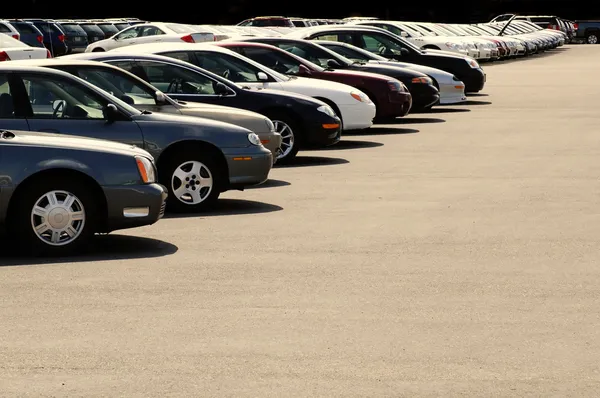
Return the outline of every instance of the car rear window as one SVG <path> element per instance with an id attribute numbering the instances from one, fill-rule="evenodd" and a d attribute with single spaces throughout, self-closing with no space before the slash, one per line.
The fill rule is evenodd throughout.
<path id="1" fill-rule="evenodd" d="M 55 24 L 46 22 L 36 22 L 35 24 L 42 32 L 47 33 L 53 33 L 59 35 L 63 34 L 63 33 Z"/>
<path id="2" fill-rule="evenodd" d="M 12 24 L 20 33 L 25 34 L 39 34 L 37 30 L 32 24 L 28 23 L 19 22 L 17 23 L 12 23 Z"/>
<path id="3" fill-rule="evenodd" d="M 80 26 L 83 30 L 89 34 L 92 34 L 104 36 L 104 32 L 95 24 L 91 23 L 87 23 L 85 24 L 81 24 Z"/>
<path id="4" fill-rule="evenodd" d="M 83 29 L 77 24 L 73 23 L 61 23 L 61 25 L 64 29 L 66 34 L 67 33 L 74 34 L 83 34 L 87 35 Z"/>
<path id="5" fill-rule="evenodd" d="M 114 24 L 119 31 L 120 31 L 127 28 L 131 26 L 129 23 L 117 23 L 115 24 Z"/>
<path id="6" fill-rule="evenodd" d="M 96 25 L 104 32 L 108 34 L 115 34 L 119 32 L 119 29 L 111 23 L 100 23 Z"/>
<path id="7" fill-rule="evenodd" d="M 9 27 L 2 23 L 0 23 L 0 32 L 5 33 L 10 33 L 12 32 Z"/>
<path id="8" fill-rule="evenodd" d="M 166 26 L 170 29 L 177 33 L 189 33 L 194 32 L 194 30 L 191 26 L 187 25 L 179 24 L 167 24 Z"/>

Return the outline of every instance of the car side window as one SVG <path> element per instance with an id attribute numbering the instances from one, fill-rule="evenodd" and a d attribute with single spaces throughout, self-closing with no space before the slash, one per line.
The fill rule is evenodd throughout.
<path id="1" fill-rule="evenodd" d="M 352 44 L 352 37 L 350 34 L 344 33 L 336 33 L 331 32 L 323 34 L 314 37 L 313 40 L 323 40 L 341 42 L 349 44 Z"/>
<path id="2" fill-rule="evenodd" d="M 284 74 L 293 75 L 297 75 L 300 69 L 301 63 L 292 57 L 278 51 L 257 47 L 248 47 L 246 48 L 229 48 L 244 56 L 253 60 L 267 67 Z"/>
<path id="3" fill-rule="evenodd" d="M 181 66 L 151 61 L 138 61 L 137 63 L 143 70 L 149 83 L 160 90 L 165 93 L 182 94 L 209 95 L 216 95 L 214 88 L 217 82 L 208 77 L 185 68 Z"/>
<path id="4" fill-rule="evenodd" d="M 208 52 L 195 52 L 195 64 L 200 67 L 235 82 L 260 82 L 257 75 L 261 70 L 239 59 L 227 54 Z"/>
<path id="5" fill-rule="evenodd" d="M 374 53 L 379 54 L 385 54 L 391 52 L 397 55 L 402 55 L 400 46 L 394 42 L 380 35 L 364 33 L 359 36 L 359 42 L 361 37 L 363 43 L 362 48 Z"/>
<path id="6" fill-rule="evenodd" d="M 349 59 L 355 60 L 359 60 L 366 59 L 363 55 L 351 49 L 346 48 L 348 47 L 341 46 L 335 45 L 337 46 L 327 46 L 329 49 Z"/>
<path id="7" fill-rule="evenodd" d="M 177 51 L 173 52 L 169 52 L 160 54 L 166 56 L 176 59 L 187 62 L 193 63 L 194 58 L 192 53 L 191 55 L 190 52 L 184 51 Z"/>
<path id="8" fill-rule="evenodd" d="M 0 74 L 0 119 L 15 118 L 15 112 L 14 101 L 9 84 L 7 74 Z"/>
<path id="9" fill-rule="evenodd" d="M 85 87 L 79 85 L 73 82 L 47 75 L 21 75 L 22 81 L 25 87 L 32 110 L 32 114 L 31 118 L 40 119 L 53 119 L 57 118 L 74 119 L 95 119 L 100 120 L 104 119 L 103 109 L 106 104 L 104 100 L 100 97 L 95 95 Z"/>
<path id="10" fill-rule="evenodd" d="M 146 26 L 142 27 L 141 32 L 139 36 L 143 37 L 144 36 L 152 36 L 165 34 L 165 32 L 164 32 L 157 27 L 153 26 Z"/>
<path id="11" fill-rule="evenodd" d="M 11 33 L 12 31 L 4 23 L 0 23 L 0 33 Z"/>
<path id="12" fill-rule="evenodd" d="M 132 27 L 125 30 L 118 34 L 115 38 L 118 40 L 123 40 L 138 37 L 139 31 L 140 29 L 136 27 Z"/>
<path id="13" fill-rule="evenodd" d="M 78 68 L 74 74 L 94 85 L 106 91 L 127 103 L 131 105 L 157 105 L 153 91 L 142 85 L 138 82 L 125 74 L 118 71 L 96 68 Z"/>

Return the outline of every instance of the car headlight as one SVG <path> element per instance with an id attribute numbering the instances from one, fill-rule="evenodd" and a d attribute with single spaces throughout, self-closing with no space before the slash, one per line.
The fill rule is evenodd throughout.
<path id="1" fill-rule="evenodd" d="M 259 137 L 256 133 L 249 133 L 247 136 L 249 142 L 253 145 L 259 146 L 262 145 L 261 141 Z"/>
<path id="2" fill-rule="evenodd" d="M 265 122 L 267 126 L 268 131 L 273 132 L 275 131 L 275 127 L 272 121 L 268 118 L 267 119 L 266 117 Z"/>
<path id="3" fill-rule="evenodd" d="M 404 86 L 400 81 L 396 80 L 391 80 L 387 82 L 390 91 L 397 92 L 401 92 L 405 91 L 404 88 Z"/>
<path id="4" fill-rule="evenodd" d="M 146 157 L 140 156 L 135 157 L 139 173 L 141 178 L 144 183 L 152 183 L 156 182 L 156 170 L 153 161 Z"/>
<path id="5" fill-rule="evenodd" d="M 446 45 L 449 48 L 455 50 L 462 50 L 467 48 L 463 45 L 462 44 L 456 43 L 447 42 Z"/>
<path id="6" fill-rule="evenodd" d="M 324 113 L 328 115 L 328 116 L 335 117 L 337 116 L 335 112 L 330 105 L 324 105 L 319 107 L 318 106 L 317 110 Z"/>
<path id="7" fill-rule="evenodd" d="M 419 83 L 424 84 L 433 84 L 433 82 L 431 78 L 427 77 L 416 77 L 411 80 L 412 83 L 419 84 Z"/>
<path id="8" fill-rule="evenodd" d="M 467 58 L 466 61 L 472 68 L 478 68 L 480 67 L 476 60 Z"/>
<path id="9" fill-rule="evenodd" d="M 367 103 L 371 103 L 371 101 L 369 97 L 365 94 L 362 92 L 360 92 L 354 91 L 350 93 L 351 96 L 358 101 Z"/>

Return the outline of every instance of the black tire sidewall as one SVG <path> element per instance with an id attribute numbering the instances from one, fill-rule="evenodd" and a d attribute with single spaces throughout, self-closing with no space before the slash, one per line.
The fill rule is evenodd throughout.
<path id="1" fill-rule="evenodd" d="M 98 213 L 99 209 L 98 202 L 94 198 L 92 192 L 86 184 L 72 179 L 57 180 L 51 177 L 49 181 L 39 180 L 25 187 L 23 191 L 18 194 L 15 212 L 9 219 L 9 228 L 13 230 L 17 239 L 17 244 L 21 247 L 27 249 L 28 253 L 34 255 L 62 255 L 76 253 L 86 248 L 98 224 Z M 31 210 L 40 197 L 51 191 L 65 191 L 77 197 L 83 206 L 85 214 L 85 222 L 83 230 L 76 240 L 66 245 L 60 246 L 51 246 L 43 242 L 35 233 L 31 225 Z"/>
<path id="2" fill-rule="evenodd" d="M 160 183 L 167 187 L 168 191 L 167 210 L 172 212 L 181 213 L 192 213 L 206 210 L 214 206 L 215 203 L 226 185 L 224 170 L 220 167 L 215 154 L 206 151 L 201 148 L 195 151 L 183 151 L 171 156 L 158 170 Z M 198 204 L 193 205 L 187 204 L 179 200 L 174 193 L 172 187 L 172 176 L 178 166 L 189 161 L 197 161 L 202 163 L 210 170 L 213 180 L 213 187 L 211 192 L 205 200 Z"/>

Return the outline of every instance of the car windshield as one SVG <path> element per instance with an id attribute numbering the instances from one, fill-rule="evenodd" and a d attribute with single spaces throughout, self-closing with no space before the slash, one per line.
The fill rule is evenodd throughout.
<path id="1" fill-rule="evenodd" d="M 131 26 L 129 23 L 115 23 L 114 26 L 120 31 L 125 29 Z"/>
<path id="2" fill-rule="evenodd" d="M 355 63 L 351 60 L 342 56 L 337 53 L 319 45 L 320 40 L 315 40 L 314 43 L 306 42 L 308 43 L 300 42 L 288 42 L 276 43 L 275 45 L 280 48 L 315 64 L 323 68 L 328 69 L 332 68 L 328 64 L 328 60 L 334 60 L 343 66 L 349 66 Z"/>
<path id="3" fill-rule="evenodd" d="M 325 42 L 320 45 L 325 47 L 345 57 L 354 61 L 362 61 L 366 62 L 370 60 L 387 61 L 388 59 L 382 56 L 367 51 L 359 48 L 338 44 L 334 42 Z"/>
<path id="4" fill-rule="evenodd" d="M 227 54 L 214 52 L 197 53 L 198 62 L 198 66 L 238 83 L 249 82 L 259 82 L 258 73 L 263 71 L 281 81 L 289 81 L 290 77 L 276 71 L 268 68 L 250 59 L 246 60 L 242 58 Z"/>
<path id="5" fill-rule="evenodd" d="M 301 60 L 289 53 L 285 51 L 259 47 L 257 46 L 249 46 L 247 47 L 242 47 L 235 50 L 238 53 L 275 71 L 288 75 L 298 75 L 300 70 L 300 65 L 304 65 L 312 69 L 321 72 L 325 70 L 316 64 L 315 64 L 303 59 Z"/>

